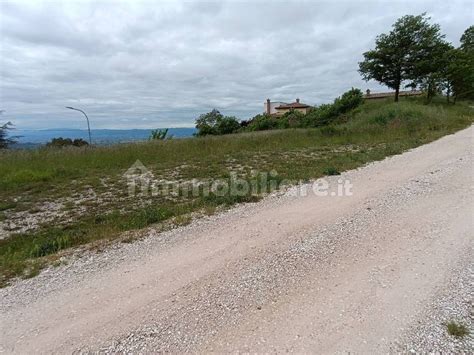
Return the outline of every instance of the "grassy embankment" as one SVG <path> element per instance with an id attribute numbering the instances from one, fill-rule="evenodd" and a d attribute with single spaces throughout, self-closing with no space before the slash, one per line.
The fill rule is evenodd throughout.
<path id="1" fill-rule="evenodd" d="M 216 207 L 247 201 L 255 201 L 259 196 L 230 197 L 216 197 L 154 196 L 144 200 L 130 198 L 122 174 L 138 159 L 158 177 L 169 180 L 212 179 L 228 178 L 231 172 L 238 172 L 240 176 L 249 177 L 251 170 L 267 171 L 275 170 L 279 173 L 277 179 L 306 180 L 320 177 L 329 171 L 345 171 L 429 142 L 473 124 L 473 111 L 466 102 L 448 106 L 440 102 L 425 106 L 419 100 L 405 100 L 397 104 L 387 101 L 367 102 L 346 117 L 347 122 L 330 128 L 285 130 L 248 133 L 236 135 L 140 143 L 105 147 L 65 149 L 60 150 L 46 149 L 31 151 L 6 151 L 0 153 L 0 222 L 9 232 L 9 237 L 0 241 L 0 284 L 5 285 L 14 277 L 32 277 L 44 266 L 57 260 L 59 254 L 75 246 L 93 242 L 100 243 L 124 237 L 124 232 L 142 229 L 150 225 L 177 224 L 187 223 L 191 212 L 212 213 Z M 57 213 L 32 229 L 20 233 L 17 229 L 26 214 L 40 219 L 49 202 L 59 207 Z"/>

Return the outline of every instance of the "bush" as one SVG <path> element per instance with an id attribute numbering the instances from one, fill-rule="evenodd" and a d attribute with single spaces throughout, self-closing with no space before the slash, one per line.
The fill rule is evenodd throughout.
<path id="1" fill-rule="evenodd" d="M 305 125 L 305 114 L 301 113 L 300 111 L 294 110 L 292 109 L 284 114 L 281 118 L 278 119 L 278 121 L 282 121 L 283 120 L 284 122 L 279 124 L 279 128 L 289 128 L 289 127 L 293 128 L 304 127 Z"/>
<path id="2" fill-rule="evenodd" d="M 46 145 L 49 147 L 64 147 L 71 146 L 78 147 L 87 146 L 89 145 L 85 140 L 81 139 L 75 139 L 73 140 L 69 138 L 64 138 L 60 137 L 58 138 L 54 138 L 49 142 Z"/>
<path id="3" fill-rule="evenodd" d="M 226 116 L 224 117 L 223 117 L 217 121 L 215 126 L 216 134 L 220 134 L 221 135 L 234 133 L 240 129 L 240 124 L 236 118 L 234 117 L 230 117 Z"/>
<path id="4" fill-rule="evenodd" d="M 340 175 L 340 173 L 336 168 L 331 166 L 332 167 L 326 167 L 328 168 L 324 169 L 323 174 L 328 176 L 339 175 Z"/>
<path id="5" fill-rule="evenodd" d="M 335 112 L 338 115 L 346 113 L 362 104 L 363 102 L 363 96 L 362 91 L 358 89 L 352 88 L 352 89 L 344 93 L 340 98 L 336 98 L 334 102 Z"/>
<path id="6" fill-rule="evenodd" d="M 271 116 L 267 114 L 260 114 L 253 117 L 248 126 L 248 130 L 253 131 L 269 130 L 278 128 L 278 123 L 276 119 Z"/>
<path id="7" fill-rule="evenodd" d="M 339 133 L 337 129 L 333 126 L 323 126 L 325 127 L 321 127 L 320 131 L 323 136 L 327 137 L 331 137 L 336 135 Z"/>
<path id="8" fill-rule="evenodd" d="M 332 104 L 324 104 L 312 109 L 307 113 L 307 122 L 308 126 L 313 127 L 317 127 L 326 125 L 330 124 L 333 119 L 337 117 L 336 113 Z"/>
<path id="9" fill-rule="evenodd" d="M 352 89 L 346 92 L 340 97 L 336 98 L 332 104 L 324 104 L 310 110 L 307 115 L 306 119 L 307 123 L 306 127 L 319 127 L 334 123 L 342 118 L 346 114 L 359 106 L 363 103 L 363 95 L 361 90 L 352 88 Z M 347 119 L 342 120 L 347 122 Z"/>
<path id="10" fill-rule="evenodd" d="M 150 140 L 158 140 L 171 139 L 172 137 L 172 135 L 168 135 L 168 128 L 164 129 L 156 129 L 151 131 Z"/>

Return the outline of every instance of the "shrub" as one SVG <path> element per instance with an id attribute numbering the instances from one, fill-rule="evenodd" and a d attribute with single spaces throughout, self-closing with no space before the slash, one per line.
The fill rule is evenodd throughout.
<path id="1" fill-rule="evenodd" d="M 328 167 L 323 171 L 324 175 L 332 176 L 333 175 L 340 175 L 340 172 L 334 167 Z"/>
<path id="2" fill-rule="evenodd" d="M 358 89 L 352 88 L 352 89 L 344 93 L 340 98 L 336 98 L 333 105 L 335 106 L 335 112 L 337 115 L 342 114 L 348 112 L 353 109 L 354 109 L 363 103 L 363 96 L 362 91 Z"/>
<path id="3" fill-rule="evenodd" d="M 173 137 L 170 135 L 168 135 L 168 128 L 164 129 L 156 129 L 151 131 L 150 140 L 159 140 L 170 139 Z"/>
<path id="4" fill-rule="evenodd" d="M 248 126 L 248 130 L 253 131 L 257 131 L 274 129 L 278 128 L 278 123 L 276 119 L 271 116 L 267 114 L 260 114 L 253 117 L 253 118 Z"/>
<path id="5" fill-rule="evenodd" d="M 333 126 L 323 126 L 325 127 L 321 127 L 320 131 L 323 136 L 327 137 L 336 136 L 334 135 L 338 134 L 338 130 Z"/>
<path id="6" fill-rule="evenodd" d="M 242 120 L 240 123 L 240 127 L 244 128 L 245 127 L 249 126 L 249 125 L 251 122 L 251 120 Z"/>
<path id="7" fill-rule="evenodd" d="M 332 119 L 337 117 L 334 108 L 333 104 L 324 104 L 312 109 L 308 112 L 308 116 L 307 121 L 309 126 L 316 127 L 322 126 L 326 125 L 330 123 Z"/>
<path id="8" fill-rule="evenodd" d="M 216 134 L 220 134 L 221 135 L 234 133 L 240 129 L 240 124 L 236 118 L 234 117 L 224 116 L 226 117 L 223 117 L 217 121 L 215 126 Z"/>
<path id="9" fill-rule="evenodd" d="M 397 115 L 395 111 L 396 110 L 391 109 L 393 110 L 388 110 L 379 114 L 375 116 L 374 117 L 373 121 L 378 124 L 383 125 L 387 125 L 387 123 L 393 120 Z"/>
<path id="10" fill-rule="evenodd" d="M 340 97 L 336 98 L 332 104 L 324 104 L 310 110 L 307 115 L 306 122 L 307 122 L 306 126 L 319 127 L 334 123 L 345 114 L 358 107 L 363 103 L 363 95 L 360 89 L 353 88 L 346 92 Z M 347 122 L 347 119 L 343 120 Z"/>
<path id="11" fill-rule="evenodd" d="M 305 114 L 301 113 L 300 111 L 294 110 L 292 109 L 284 114 L 281 118 L 277 119 L 280 121 L 283 120 L 287 122 L 283 123 L 280 123 L 279 126 L 284 126 L 278 128 L 286 128 L 290 127 L 295 128 L 300 127 L 304 127 L 305 119 Z"/>

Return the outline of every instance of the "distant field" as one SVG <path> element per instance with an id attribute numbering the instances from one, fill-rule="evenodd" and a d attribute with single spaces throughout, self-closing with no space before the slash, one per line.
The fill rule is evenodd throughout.
<path id="1" fill-rule="evenodd" d="M 365 103 L 345 118 L 347 122 L 336 126 L 316 129 L 292 129 L 180 140 L 159 141 L 90 148 L 59 149 L 43 149 L 28 151 L 0 151 L 0 238 L 0 255 L 1 283 L 6 284 L 13 276 L 32 277 L 45 265 L 55 262 L 61 254 L 75 246 L 92 242 L 96 245 L 119 238 L 125 242 L 139 236 L 125 233 L 152 225 L 162 228 L 190 222 L 191 214 L 211 214 L 218 208 L 240 202 L 253 201 L 261 197 L 252 195 L 234 197 L 229 195 L 220 197 L 157 196 L 140 199 L 128 197 L 126 180 L 121 176 L 138 159 L 158 178 L 170 181 L 228 179 L 232 172 L 247 180 L 254 169 L 263 172 L 274 170 L 278 173 L 273 179 L 308 180 L 318 178 L 330 172 L 335 173 L 360 166 L 426 143 L 472 124 L 474 111 L 463 101 L 453 106 L 440 102 L 426 105 L 416 100 L 403 100 L 397 104 L 385 101 Z"/>

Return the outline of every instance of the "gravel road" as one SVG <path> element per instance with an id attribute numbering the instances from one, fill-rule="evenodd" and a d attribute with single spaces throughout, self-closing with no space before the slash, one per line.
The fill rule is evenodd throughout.
<path id="1" fill-rule="evenodd" d="M 101 253 L 87 252 L 79 253 L 66 265 L 48 269 L 35 278 L 21 281 L 0 291 L 1 333 L 0 351 L 5 353 L 136 352 L 164 351 L 219 352 L 270 352 L 367 353 L 414 352 L 473 353 L 474 238 L 473 233 L 473 126 L 462 131 L 408 152 L 327 179 L 332 187 L 347 179 L 353 184 L 352 196 L 295 196 L 293 188 L 283 194 L 269 196 L 259 203 L 242 205 L 224 213 L 196 221 L 187 226 L 163 233 L 150 231 L 148 238 L 129 244 L 118 244 Z M 463 323 L 470 329 L 470 335 L 460 339 L 448 335 L 444 323 L 453 320 Z"/>

